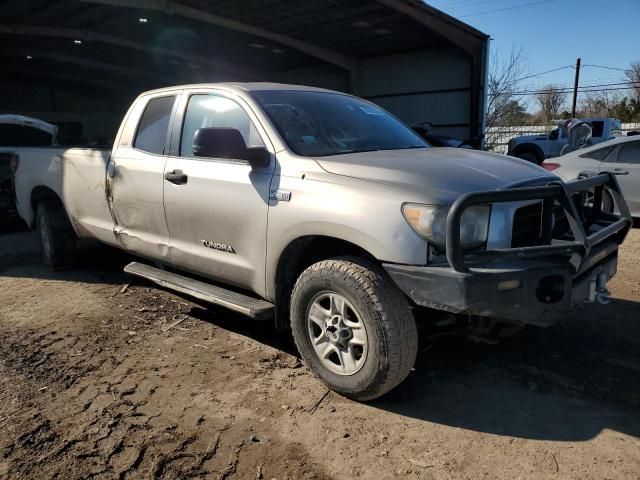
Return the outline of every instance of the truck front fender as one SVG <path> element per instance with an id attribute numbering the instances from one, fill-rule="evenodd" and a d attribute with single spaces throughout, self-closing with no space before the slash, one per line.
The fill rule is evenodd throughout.
<path id="1" fill-rule="evenodd" d="M 420 265 L 427 262 L 427 242 L 413 230 L 403 216 L 401 209 L 403 201 L 422 201 L 414 194 L 370 182 L 348 180 L 345 184 L 325 182 L 299 178 L 282 177 L 277 180 L 280 189 L 290 193 L 290 201 L 270 200 L 267 240 L 266 282 L 268 299 L 273 300 L 275 296 L 275 281 L 278 263 L 283 253 L 292 242 L 305 237 L 329 238 L 347 242 L 374 259 L 380 262 Z"/>

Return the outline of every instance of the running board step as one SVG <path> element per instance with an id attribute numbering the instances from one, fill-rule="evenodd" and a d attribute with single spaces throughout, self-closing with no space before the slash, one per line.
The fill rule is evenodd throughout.
<path id="1" fill-rule="evenodd" d="M 125 266 L 124 271 L 132 275 L 144 278 L 166 288 L 179 292 L 206 302 L 224 307 L 255 319 L 268 319 L 274 317 L 274 305 L 266 301 L 248 296 L 207 283 L 137 262 L 132 262 Z"/>

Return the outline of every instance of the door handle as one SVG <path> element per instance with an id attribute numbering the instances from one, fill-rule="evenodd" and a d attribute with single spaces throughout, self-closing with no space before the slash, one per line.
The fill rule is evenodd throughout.
<path id="1" fill-rule="evenodd" d="M 165 179 L 170 182 L 179 185 L 187 183 L 188 176 L 178 169 L 171 172 L 166 172 L 164 176 Z"/>
<path id="2" fill-rule="evenodd" d="M 614 168 L 612 173 L 613 173 L 616 175 L 629 175 L 629 171 L 625 170 L 621 168 Z"/>

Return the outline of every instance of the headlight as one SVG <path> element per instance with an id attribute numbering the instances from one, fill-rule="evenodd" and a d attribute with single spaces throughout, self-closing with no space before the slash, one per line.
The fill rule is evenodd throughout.
<path id="1" fill-rule="evenodd" d="M 406 203 L 402 207 L 403 215 L 416 232 L 431 243 L 442 249 L 445 245 L 446 231 L 446 221 L 450 206 L 434 205 L 426 205 Z M 472 249 L 483 245 L 487 239 L 491 207 L 487 205 L 480 205 L 467 208 L 462 215 L 460 231 L 461 244 L 464 249 Z"/>

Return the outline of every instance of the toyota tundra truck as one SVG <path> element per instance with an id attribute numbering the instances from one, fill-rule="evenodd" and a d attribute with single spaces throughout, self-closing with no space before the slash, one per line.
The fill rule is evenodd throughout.
<path id="1" fill-rule="evenodd" d="M 346 94 L 316 88 L 266 83 L 230 83 L 180 86 L 142 93 L 127 111 L 111 151 L 81 148 L 17 148 L 15 179 L 18 211 L 29 226 L 39 229 L 44 261 L 54 269 L 71 266 L 77 238 L 90 238 L 124 249 L 140 259 L 125 266 L 125 271 L 185 295 L 259 319 L 272 319 L 280 331 L 291 331 L 303 361 L 329 388 L 357 400 L 372 400 L 400 384 L 414 366 L 418 341 L 416 318 L 439 325 L 450 321 L 479 339 L 523 325 L 551 326 L 583 301 L 607 301 L 606 283 L 616 272 L 618 249 L 632 223 L 614 175 L 606 173 L 566 183 L 550 172 L 521 159 L 464 149 L 433 148 L 396 118 L 374 104 Z M 602 211 L 602 195 L 605 190 L 615 198 L 617 214 Z"/>

